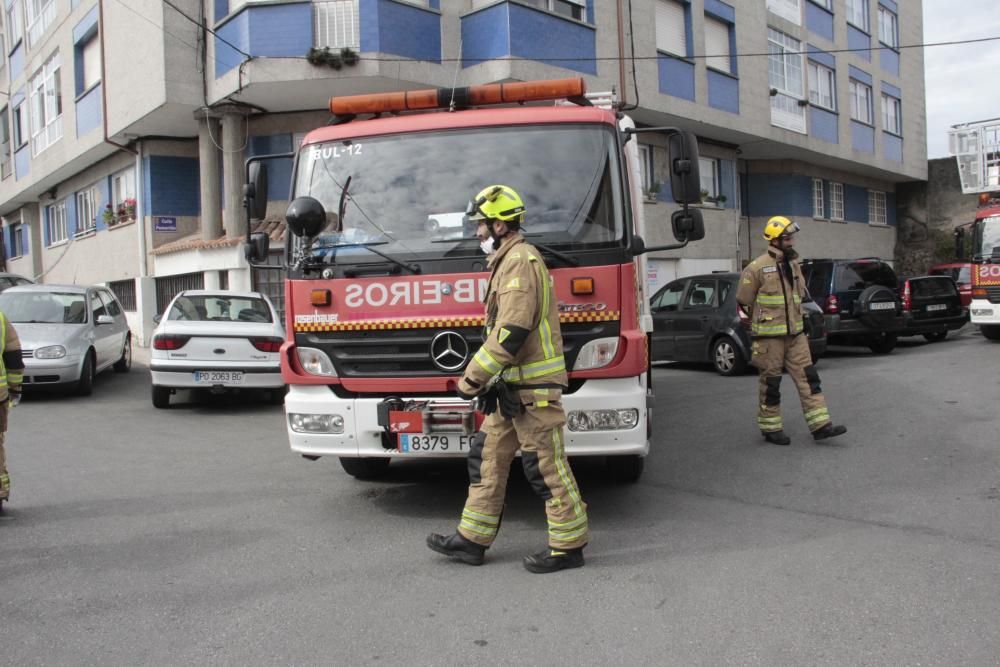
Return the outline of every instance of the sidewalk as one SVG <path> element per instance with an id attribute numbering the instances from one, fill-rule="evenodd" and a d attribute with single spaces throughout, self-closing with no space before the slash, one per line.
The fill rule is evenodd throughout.
<path id="1" fill-rule="evenodd" d="M 143 347 L 133 344 L 132 349 L 132 360 L 134 366 L 140 366 L 148 369 L 150 361 L 150 347 Z"/>

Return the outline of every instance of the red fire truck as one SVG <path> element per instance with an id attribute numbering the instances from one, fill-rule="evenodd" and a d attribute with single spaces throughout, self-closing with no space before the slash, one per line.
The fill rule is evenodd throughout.
<path id="1" fill-rule="evenodd" d="M 972 299 L 970 306 L 970 321 L 978 326 L 985 337 L 992 340 L 1000 340 L 1000 118 L 953 126 L 949 136 L 951 152 L 957 157 L 963 193 L 978 195 L 978 206 L 973 223 L 959 227 L 956 231 L 956 254 L 963 258 L 966 232 L 971 234 L 971 260 L 973 264 L 971 274 Z"/>
<path id="2" fill-rule="evenodd" d="M 332 98 L 333 123 L 308 133 L 295 156 L 287 224 L 291 233 L 285 247 L 287 340 L 281 351 L 283 375 L 289 387 L 285 407 L 290 448 L 308 459 L 337 456 L 346 471 L 359 478 L 376 478 L 395 459 L 430 456 L 464 456 L 482 420 L 471 403 L 455 399 L 456 382 L 482 340 L 487 261 L 464 210 L 471 195 L 489 184 L 502 183 L 520 192 L 527 206 L 524 234 L 545 256 L 553 277 L 570 380 L 563 402 L 567 411 L 566 448 L 569 455 L 606 455 L 610 474 L 622 480 L 638 480 L 650 445 L 651 396 L 647 337 L 651 329 L 644 252 L 681 246 L 704 235 L 700 211 L 686 207 L 699 199 L 698 154 L 695 136 L 674 128 L 640 128 L 614 108 L 612 94 L 586 95 L 583 78 Z M 670 217 L 676 245 L 646 247 L 636 133 L 660 133 L 670 152 L 672 194 L 683 206 Z M 266 163 L 273 155 L 247 160 L 248 261 L 257 266 L 267 255 L 267 235 L 249 233 L 250 219 L 262 217 L 266 204 Z"/>

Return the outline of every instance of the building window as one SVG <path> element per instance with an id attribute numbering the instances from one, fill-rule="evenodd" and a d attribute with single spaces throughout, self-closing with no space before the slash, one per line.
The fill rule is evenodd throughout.
<path id="1" fill-rule="evenodd" d="M 96 185 L 77 193 L 77 208 L 76 235 L 79 236 L 90 233 L 96 230 L 96 223 L 98 211 L 99 194 Z"/>
<path id="2" fill-rule="evenodd" d="M 706 15 L 705 20 L 705 47 L 707 55 L 705 61 L 707 67 L 728 73 L 733 73 L 730 46 L 730 24 Z"/>
<path id="3" fill-rule="evenodd" d="M 803 97 L 803 85 L 804 63 L 799 40 L 769 27 L 769 80 L 771 88 L 771 124 L 777 126 L 805 134 L 805 108 L 798 103 Z"/>
<path id="4" fill-rule="evenodd" d="M 824 192 L 823 179 L 813 178 L 813 217 L 819 219 L 824 218 Z"/>
<path id="5" fill-rule="evenodd" d="M 0 125 L 2 125 L 2 129 L 0 129 L 0 138 L 2 138 L 2 145 L 0 145 L 0 179 L 6 179 L 12 172 L 12 168 L 9 117 L 9 107 L 4 107 L 0 112 Z"/>
<path id="6" fill-rule="evenodd" d="M 124 223 L 135 219 L 136 191 L 135 167 L 129 167 L 111 176 L 111 202 L 109 202 L 112 212 L 114 223 Z"/>
<path id="7" fill-rule="evenodd" d="M 101 81 L 101 62 L 100 43 L 96 32 L 86 41 L 76 46 L 77 88 L 76 92 L 78 96 L 96 85 Z"/>
<path id="8" fill-rule="evenodd" d="M 6 23 L 9 51 L 13 51 L 16 47 L 23 37 L 21 15 L 21 3 L 15 0 L 6 11 Z"/>
<path id="9" fill-rule="evenodd" d="M 898 20 L 897 15 L 885 7 L 879 6 L 878 11 L 878 27 L 879 41 L 884 44 L 894 48 L 898 48 Z"/>
<path id="10" fill-rule="evenodd" d="M 136 282 L 133 278 L 128 280 L 114 281 L 108 283 L 108 287 L 120 303 L 123 310 L 127 312 L 136 312 Z"/>
<path id="11" fill-rule="evenodd" d="M 652 161 L 652 146 L 646 145 L 639 145 L 640 181 L 643 192 L 648 196 L 652 193 L 653 176 Z"/>
<path id="12" fill-rule="evenodd" d="M 874 125 L 874 120 L 872 102 L 872 90 L 870 86 L 859 81 L 851 79 L 849 83 L 851 104 L 851 119 L 870 125 Z"/>
<path id="13" fill-rule="evenodd" d="M 358 0 L 328 0 L 314 3 L 314 46 L 318 48 L 326 47 L 337 48 L 351 47 L 356 48 L 360 47 L 359 6 Z"/>
<path id="14" fill-rule="evenodd" d="M 797 25 L 801 25 L 801 17 L 802 13 L 801 6 L 801 0 L 767 0 L 767 9 L 773 13 Z"/>
<path id="15" fill-rule="evenodd" d="M 832 12 L 832 0 L 810 0 L 814 3 Z"/>
<path id="16" fill-rule="evenodd" d="M 674 0 L 657 0 L 655 11 L 656 49 L 682 57 L 688 57 L 687 45 L 688 43 L 685 13 L 685 6 Z"/>
<path id="17" fill-rule="evenodd" d="M 882 100 L 883 130 L 902 137 L 901 101 L 897 98 L 882 92 Z"/>
<path id="18" fill-rule="evenodd" d="M 709 200 L 714 202 L 720 194 L 719 189 L 720 178 L 719 177 L 719 161 L 714 158 L 707 158 L 703 157 L 699 159 L 699 166 L 701 189 L 701 196 L 703 201 Z"/>
<path id="19" fill-rule="evenodd" d="M 20 257 L 25 254 L 24 227 L 20 222 L 9 227 L 10 239 L 10 258 L 16 258 Z"/>
<path id="20" fill-rule="evenodd" d="M 26 144 L 29 136 L 27 108 L 22 100 L 16 104 L 13 109 L 13 128 L 14 150 L 17 151 Z"/>
<path id="21" fill-rule="evenodd" d="M 29 47 L 34 47 L 47 29 L 56 19 L 57 7 L 55 0 L 25 0 L 25 17 L 26 21 Z"/>
<path id="22" fill-rule="evenodd" d="M 886 199 L 885 192 L 868 190 L 868 198 L 869 220 L 870 224 L 876 224 L 883 225 L 887 224 L 886 213 Z"/>
<path id="23" fill-rule="evenodd" d="M 814 62 L 809 62 L 808 66 L 809 72 L 809 99 L 812 104 L 822 107 L 831 111 L 836 111 L 836 94 L 835 71 L 825 66 Z"/>
<path id="24" fill-rule="evenodd" d="M 522 3 L 547 11 L 581 21 L 585 20 L 586 10 L 586 0 L 522 0 Z M 494 0 L 474 0 L 473 5 L 474 9 L 494 3 Z M 423 6 L 427 6 L 426 0 L 404 0 L 402 1 Z"/>
<path id="25" fill-rule="evenodd" d="M 839 221 L 844 221 L 844 202 L 843 183 L 829 182 L 830 208 L 830 220 Z"/>
<path id="26" fill-rule="evenodd" d="M 849 23 L 867 33 L 870 31 L 868 0 L 846 0 L 847 15 L 847 19 Z"/>
<path id="27" fill-rule="evenodd" d="M 68 239 L 68 229 L 67 210 L 65 201 L 46 206 L 46 220 L 48 235 L 48 242 L 50 246 L 60 243 Z"/>
<path id="28" fill-rule="evenodd" d="M 60 58 L 58 53 L 47 61 L 43 67 L 33 76 L 29 83 L 31 112 L 32 144 L 33 155 L 37 155 L 62 137 L 62 107 L 60 65 Z"/>

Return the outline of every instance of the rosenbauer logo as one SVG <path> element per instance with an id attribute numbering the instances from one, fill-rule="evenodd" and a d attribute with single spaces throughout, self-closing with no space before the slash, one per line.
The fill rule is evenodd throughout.
<path id="1" fill-rule="evenodd" d="M 488 285 L 488 279 L 467 278 L 457 280 L 452 283 L 440 280 L 402 281 L 387 284 L 376 282 L 364 284 L 357 283 L 346 286 L 344 303 L 348 308 L 409 306 L 422 305 L 438 305 L 444 303 L 468 303 L 481 302 L 485 297 Z"/>

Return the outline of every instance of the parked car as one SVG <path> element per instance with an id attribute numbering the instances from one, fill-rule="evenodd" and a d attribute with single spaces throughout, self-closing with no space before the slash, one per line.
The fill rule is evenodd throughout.
<path id="1" fill-rule="evenodd" d="M 29 285 L 34 284 L 34 281 L 17 274 L 0 272 L 0 293 L 10 287 L 24 285 Z"/>
<path id="2" fill-rule="evenodd" d="M 678 361 L 711 362 L 718 373 L 727 376 L 745 373 L 750 357 L 750 321 L 738 310 L 735 295 L 739 278 L 739 273 L 713 273 L 678 279 L 661 288 L 651 299 L 651 308 L 654 325 L 651 354 L 653 361 Z M 810 300 L 803 305 L 809 316 L 809 344 L 814 361 L 824 354 L 826 347 L 825 323 L 821 309 Z"/>
<path id="3" fill-rule="evenodd" d="M 169 408 L 170 396 L 179 389 L 208 388 L 216 392 L 246 389 L 267 389 L 274 403 L 283 402 L 285 384 L 280 372 L 279 352 L 284 340 L 284 331 L 274 306 L 266 296 L 258 292 L 240 292 L 224 290 L 186 290 L 177 295 L 168 306 L 165 317 L 157 316 L 158 324 L 152 339 L 150 363 L 152 382 L 152 404 L 158 408 Z"/>
<path id="4" fill-rule="evenodd" d="M 949 276 L 954 280 L 958 287 L 962 305 L 965 308 L 969 308 L 971 303 L 972 291 L 971 281 L 972 271 L 972 264 L 967 262 L 954 262 L 950 263 L 939 264 L 931 267 L 928 272 L 929 275 L 944 275 Z"/>
<path id="5" fill-rule="evenodd" d="M 897 274 L 889 264 L 878 258 L 855 259 L 808 259 L 800 262 L 809 292 L 825 313 L 827 335 L 829 344 L 865 345 L 878 354 L 888 354 L 895 348 L 898 335 L 904 324 Z"/>
<path id="6" fill-rule="evenodd" d="M 923 335 L 926 340 L 933 342 L 943 340 L 947 337 L 948 331 L 959 329 L 969 321 L 969 312 L 962 305 L 958 287 L 953 279 L 946 275 L 904 278 L 900 280 L 904 321 L 904 327 L 899 335 L 904 336 Z"/>
<path id="7" fill-rule="evenodd" d="M 26 388 L 46 386 L 69 386 L 81 395 L 91 395 L 96 374 L 112 366 L 116 372 L 128 372 L 132 361 L 131 335 L 122 307 L 110 290 L 100 286 L 33 284 L 8 288 L 0 294 L 0 309 L 13 325 L 20 339 L 25 366 L 24 383 Z"/>

